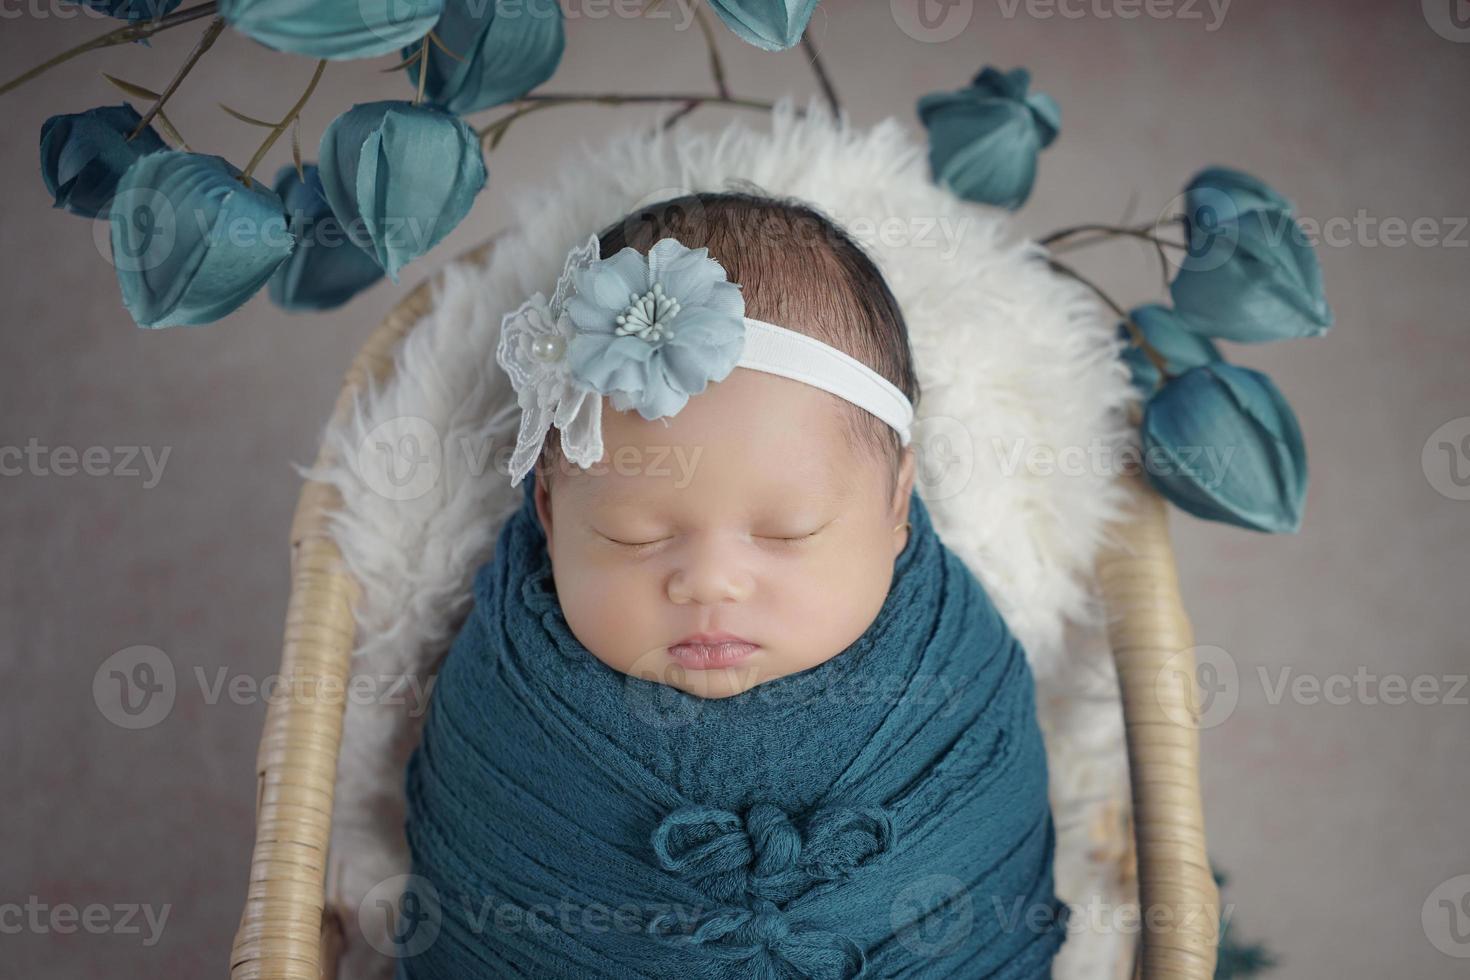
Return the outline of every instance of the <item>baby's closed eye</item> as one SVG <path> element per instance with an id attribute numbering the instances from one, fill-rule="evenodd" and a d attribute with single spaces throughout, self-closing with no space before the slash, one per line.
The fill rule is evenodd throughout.
<path id="1" fill-rule="evenodd" d="M 618 547 L 632 550 L 638 553 L 646 553 L 661 545 L 678 539 L 681 535 L 677 532 L 653 534 L 637 534 L 624 531 L 603 530 L 593 526 L 592 531 L 604 541 Z M 808 529 L 803 526 L 764 529 L 758 532 L 750 532 L 751 541 L 784 546 L 795 546 L 811 541 L 834 523 L 835 518 Z"/>

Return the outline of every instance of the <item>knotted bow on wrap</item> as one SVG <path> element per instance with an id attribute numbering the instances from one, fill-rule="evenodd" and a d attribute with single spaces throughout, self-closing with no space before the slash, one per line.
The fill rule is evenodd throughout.
<path id="1" fill-rule="evenodd" d="M 621 674 L 596 659 L 572 634 L 558 604 L 530 478 L 522 506 L 501 532 L 494 558 L 475 576 L 475 606 L 437 677 L 423 734 L 406 773 L 414 888 L 437 899 L 432 941 L 403 940 L 399 975 L 410 980 L 547 977 L 851 980 L 861 976 L 1044 978 L 1064 934 L 1065 911 L 1052 892 L 1053 829 L 1031 677 L 1022 652 L 974 577 L 939 540 L 918 495 L 910 503 L 911 533 L 876 621 L 846 651 L 810 670 L 769 681 L 732 698 L 705 700 L 651 680 Z"/>
<path id="2" fill-rule="evenodd" d="M 742 961 L 772 959 L 790 966 L 801 976 L 838 978 L 859 975 L 867 963 L 861 946 L 845 935 L 817 930 L 795 932 L 780 906 L 819 882 L 845 879 L 863 862 L 886 851 L 894 841 L 892 816 L 882 806 L 822 808 L 808 820 L 803 834 L 781 807 L 765 802 L 752 805 L 743 816 L 721 808 L 696 805 L 681 807 L 664 818 L 653 833 L 652 846 L 662 868 L 695 881 L 712 897 L 727 902 L 747 901 L 749 907 L 727 906 L 701 917 L 687 936 L 671 936 L 673 942 L 714 944 L 711 955 Z M 649 925 L 649 932 L 664 937 L 675 916 L 657 916 Z"/>

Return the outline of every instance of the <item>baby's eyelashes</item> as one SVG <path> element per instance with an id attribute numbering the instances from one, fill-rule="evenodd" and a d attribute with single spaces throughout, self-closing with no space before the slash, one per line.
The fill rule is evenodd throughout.
<path id="1" fill-rule="evenodd" d="M 623 537 L 592 529 L 598 538 L 610 545 L 635 555 L 647 555 L 663 545 L 679 538 L 679 534 L 670 534 L 652 538 L 641 538 Z M 797 548 L 812 542 L 832 524 L 831 520 L 811 530 L 804 532 L 773 534 L 753 533 L 748 536 L 751 542 L 763 546 L 779 548 Z"/>

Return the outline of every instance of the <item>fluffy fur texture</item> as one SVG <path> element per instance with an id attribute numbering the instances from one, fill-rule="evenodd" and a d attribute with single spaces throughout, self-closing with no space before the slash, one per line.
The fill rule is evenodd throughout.
<path id="1" fill-rule="evenodd" d="M 335 537 L 361 589 L 354 673 L 379 679 L 408 675 L 421 690 L 466 613 L 472 573 L 491 555 L 499 527 L 519 501 L 503 472 L 518 424 L 513 392 L 493 358 L 502 315 L 538 289 L 549 294 L 569 248 L 640 205 L 691 191 L 737 189 L 801 198 L 833 218 L 868 248 L 906 314 L 922 388 L 916 440 L 921 456 L 920 487 L 942 538 L 978 575 L 1027 649 L 1038 684 L 1058 830 L 1057 891 L 1071 904 L 1108 911 L 1130 898 L 1125 757 L 1117 689 L 1090 574 L 1098 550 L 1125 497 L 1105 465 L 1074 465 L 1091 450 L 1114 451 L 1131 438 L 1125 423 L 1130 388 L 1115 337 L 1115 320 L 1082 286 L 1049 272 L 1039 248 L 1015 235 L 1007 213 L 962 202 L 930 182 L 923 142 L 894 118 L 864 130 L 832 116 L 813 98 L 801 114 L 787 98 L 767 121 L 735 123 L 713 134 L 685 126 L 649 139 L 640 126 L 600 147 L 572 151 L 546 186 L 509 197 L 514 217 L 484 266 L 453 262 L 436 281 L 434 310 L 413 329 L 398 352 L 391 380 L 360 398 L 351 419 L 324 434 L 339 463 L 303 474 L 337 486 L 345 506 L 335 517 Z M 348 704 L 338 781 L 327 889 L 348 923 L 347 977 L 391 976 L 381 916 L 358 908 L 372 886 L 407 870 L 402 767 L 419 736 L 423 703 Z M 1113 977 L 1127 936 L 1075 920 L 1055 973 L 1062 978 Z M 377 447 L 413 432 L 435 479 L 420 494 L 384 493 Z"/>

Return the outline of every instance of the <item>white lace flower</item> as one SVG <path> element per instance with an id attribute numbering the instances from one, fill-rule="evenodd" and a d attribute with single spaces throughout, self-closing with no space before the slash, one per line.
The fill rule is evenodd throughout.
<path id="1" fill-rule="evenodd" d="M 495 358 L 511 379 L 522 414 L 516 444 L 509 466 L 512 487 L 518 485 L 535 462 L 552 424 L 560 431 L 563 452 L 568 459 L 586 469 L 598 461 L 603 454 L 600 393 L 576 380 L 570 373 L 566 353 L 575 328 L 563 308 L 572 283 L 573 271 L 594 261 L 599 255 L 599 241 L 596 235 L 570 253 L 550 303 L 540 291 L 515 310 L 504 316 Z"/>

